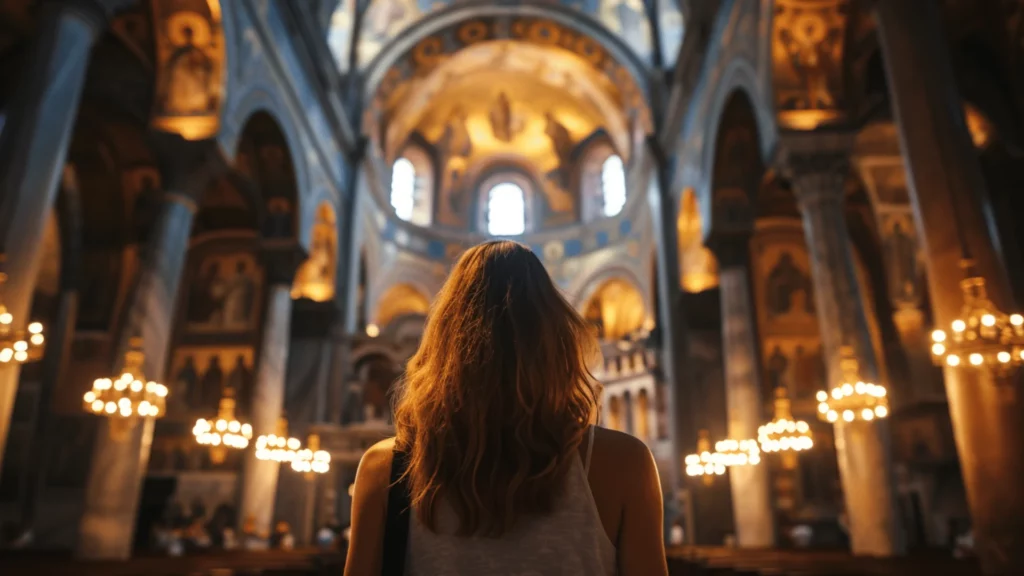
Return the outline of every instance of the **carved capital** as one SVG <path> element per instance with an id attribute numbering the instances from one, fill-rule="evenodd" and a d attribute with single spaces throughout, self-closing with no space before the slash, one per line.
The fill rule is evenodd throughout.
<path id="1" fill-rule="evenodd" d="M 213 140 L 189 141 L 176 134 L 155 132 L 150 135 L 149 140 L 157 160 L 165 191 L 198 201 L 213 180 L 225 174 L 228 169 L 228 165 L 217 143 Z"/>
<path id="2" fill-rule="evenodd" d="M 712 234 L 706 241 L 707 248 L 713 252 L 721 270 L 737 267 L 749 267 L 751 233 L 747 233 L 719 234 Z"/>
<path id="3" fill-rule="evenodd" d="M 268 285 L 286 285 L 290 286 L 293 282 L 298 269 L 308 256 L 306 250 L 297 242 L 293 240 L 278 240 L 265 241 L 261 250 L 263 263 L 266 270 Z"/>
<path id="4" fill-rule="evenodd" d="M 803 211 L 822 202 L 842 202 L 846 181 L 850 171 L 850 158 L 855 135 L 845 132 L 809 132 L 803 133 L 787 134 L 781 138 L 779 161 L 780 172 L 792 183 L 794 193 Z"/>

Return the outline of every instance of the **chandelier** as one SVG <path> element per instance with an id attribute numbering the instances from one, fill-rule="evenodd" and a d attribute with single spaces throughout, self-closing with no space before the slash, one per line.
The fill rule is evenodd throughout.
<path id="1" fill-rule="evenodd" d="M 851 347 L 845 345 L 841 351 L 840 367 L 844 380 L 842 384 L 835 387 L 829 392 L 822 390 L 817 393 L 819 418 L 835 424 L 840 418 L 847 423 L 856 420 L 870 421 L 888 416 L 887 389 L 883 386 L 860 380 L 858 364 Z"/>
<path id="2" fill-rule="evenodd" d="M 192 430 L 198 444 L 210 446 L 211 461 L 215 464 L 220 464 L 225 461 L 228 449 L 242 450 L 247 447 L 252 436 L 252 428 L 250 424 L 239 422 L 235 417 L 235 410 L 236 402 L 233 396 L 233 390 L 229 388 L 226 395 L 220 400 L 218 414 L 216 420 L 198 419 Z"/>
<path id="3" fill-rule="evenodd" d="M 301 442 L 296 438 L 287 436 L 287 419 L 281 418 L 278 422 L 276 434 L 262 435 L 257 438 L 255 455 L 257 459 L 278 462 L 291 462 L 295 460 L 301 447 Z"/>
<path id="4" fill-rule="evenodd" d="M 697 445 L 697 453 L 687 455 L 684 460 L 686 475 L 693 477 L 703 477 L 704 484 L 709 486 L 714 482 L 714 476 L 723 475 L 726 471 L 726 456 L 718 452 L 712 452 L 707 430 L 700 430 Z"/>
<path id="5" fill-rule="evenodd" d="M 309 475 L 314 473 L 321 474 L 328 472 L 330 468 L 331 457 L 329 452 L 320 449 L 320 440 L 319 436 L 315 434 L 311 434 L 308 438 L 307 443 L 307 448 L 298 451 L 297 457 L 291 461 L 292 470 Z"/>
<path id="6" fill-rule="evenodd" d="M 131 338 L 129 349 L 125 356 L 124 371 L 117 379 L 101 378 L 95 380 L 91 390 L 84 394 L 83 405 L 84 411 L 132 423 L 136 418 L 159 417 L 164 414 L 166 397 L 168 393 L 167 386 L 145 379 L 142 368 L 144 357 L 141 338 Z"/>
<path id="7" fill-rule="evenodd" d="M 972 276 L 960 282 L 965 300 L 961 315 L 951 323 L 951 333 L 936 329 L 932 334 L 932 357 L 936 364 L 956 367 L 966 363 L 973 367 L 987 367 L 1004 374 L 1024 363 L 1024 316 L 1017 314 L 1008 315 L 1002 312 L 988 299 L 984 279 L 977 276 Z M 972 264 L 966 260 L 964 267 L 969 268 Z"/>
<path id="8" fill-rule="evenodd" d="M 791 403 L 785 386 L 778 386 L 775 390 L 775 407 L 774 420 L 759 427 L 758 432 L 758 442 L 762 451 L 771 453 L 775 452 L 800 451 L 807 450 L 813 447 L 813 440 L 808 422 L 795 420 L 791 410 Z"/>
<path id="9" fill-rule="evenodd" d="M 752 439 L 739 440 L 728 439 L 716 442 L 715 453 L 720 455 L 720 459 L 726 467 L 753 465 L 759 464 L 761 460 L 760 454 L 761 450 L 758 445 L 758 442 Z"/>
<path id="10" fill-rule="evenodd" d="M 5 304 L 0 299 L 0 364 L 21 363 L 36 361 L 42 358 L 44 340 L 42 323 L 32 322 L 23 330 L 14 328 L 14 317 L 8 310 Z M 0 272 L 0 287 L 8 280 L 6 273 Z M 0 263 L 4 262 L 5 256 L 0 253 Z"/>

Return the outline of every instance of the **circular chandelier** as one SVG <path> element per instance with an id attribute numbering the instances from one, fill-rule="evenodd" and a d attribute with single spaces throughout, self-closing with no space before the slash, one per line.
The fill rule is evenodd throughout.
<path id="1" fill-rule="evenodd" d="M 0 299 L 0 364 L 33 362 L 42 359 L 44 339 L 42 323 L 37 322 L 31 322 L 26 329 L 14 329 L 15 318 L 8 310 L 5 304 Z M 8 280 L 6 273 L 0 272 L 0 287 Z M 0 264 L 5 260 L 4 255 L 0 254 Z"/>
<path id="2" fill-rule="evenodd" d="M 166 398 L 168 391 L 167 386 L 151 381 L 147 381 L 142 371 L 143 355 L 141 338 L 131 338 L 129 351 L 125 355 L 124 371 L 117 379 L 101 378 L 95 380 L 91 390 L 85 393 L 83 399 L 83 408 L 87 412 L 123 420 L 132 420 L 136 418 L 159 417 L 164 414 Z"/>
<path id="3" fill-rule="evenodd" d="M 210 446 L 211 461 L 215 464 L 220 464 L 225 461 L 228 449 L 242 450 L 247 447 L 252 437 L 252 428 L 250 424 L 239 422 L 235 416 L 235 408 L 236 402 L 230 389 L 228 394 L 220 400 L 218 414 L 216 419 L 198 419 L 192 430 L 198 444 Z"/>
<path id="4" fill-rule="evenodd" d="M 728 439 L 716 442 L 715 447 L 715 454 L 720 455 L 720 459 L 726 467 L 752 465 L 756 465 L 761 462 L 760 449 L 757 441 L 750 439 L 740 440 Z"/>
<path id="5" fill-rule="evenodd" d="M 709 439 L 707 430 L 700 430 L 697 445 L 697 453 L 687 455 L 684 460 L 686 475 L 693 477 L 703 477 L 705 485 L 712 485 L 715 476 L 722 476 L 726 471 L 725 455 L 711 451 L 711 443 Z"/>
<path id="6" fill-rule="evenodd" d="M 307 448 L 298 451 L 297 457 L 291 461 L 291 466 L 293 470 L 302 473 L 310 474 L 314 473 L 321 474 L 328 472 L 330 468 L 331 457 L 329 452 L 320 449 L 320 440 L 319 436 L 315 434 L 311 434 L 307 441 Z"/>
<path id="7" fill-rule="evenodd" d="M 840 367 L 844 376 L 844 382 L 828 392 L 822 390 L 817 393 L 819 418 L 831 423 L 837 422 L 840 418 L 847 423 L 857 420 L 869 421 L 887 417 L 889 413 L 887 391 L 884 386 L 862 381 L 858 376 L 858 364 L 851 347 L 845 346 L 841 350 L 842 357 Z"/>
<path id="8" fill-rule="evenodd" d="M 936 364 L 957 367 L 965 364 L 975 367 L 986 367 L 999 372 L 1006 372 L 1024 364 L 1024 316 L 1017 314 L 1008 315 L 999 310 L 988 298 L 983 278 L 975 276 L 962 280 L 961 285 L 964 296 L 964 304 L 961 315 L 951 323 L 951 333 L 936 329 L 932 334 L 932 358 Z"/>
<path id="9" fill-rule="evenodd" d="M 281 418 L 278 422 L 277 433 L 259 436 L 256 441 L 255 448 L 255 455 L 257 459 L 278 462 L 291 462 L 295 460 L 301 447 L 301 442 L 296 438 L 287 436 L 287 419 Z"/>
<path id="10" fill-rule="evenodd" d="M 785 386 L 778 386 L 775 391 L 775 419 L 763 425 L 758 428 L 758 442 L 762 451 L 772 453 L 776 452 L 799 451 L 807 450 L 813 447 L 813 440 L 808 422 L 795 420 L 791 410 L 791 403 Z M 819 391 L 819 400 L 822 393 Z"/>

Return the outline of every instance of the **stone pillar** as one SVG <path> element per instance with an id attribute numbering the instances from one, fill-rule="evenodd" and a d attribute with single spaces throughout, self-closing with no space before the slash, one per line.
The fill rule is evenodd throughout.
<path id="1" fill-rule="evenodd" d="M 841 351 L 845 346 L 853 349 L 862 379 L 879 383 L 879 366 L 870 334 L 851 249 L 843 205 L 850 143 L 849 135 L 816 133 L 787 136 L 784 142 L 788 156 L 786 164 L 802 214 L 809 251 L 816 306 L 829 383 L 842 382 Z M 866 421 L 835 424 L 837 454 L 847 513 L 852 552 L 859 555 L 890 556 L 903 554 L 902 534 L 897 510 L 887 420 Z"/>
<path id="2" fill-rule="evenodd" d="M 117 375 L 123 368 L 123 353 L 131 336 L 142 337 L 143 371 L 147 379 L 163 382 L 177 298 L 186 260 L 191 228 L 198 198 L 222 165 L 214 142 L 188 143 L 173 135 L 158 139 L 160 146 L 166 146 L 160 153 L 165 194 L 161 208 L 141 261 L 137 283 L 128 301 L 112 373 Z M 148 461 L 155 420 L 147 418 L 139 422 L 126 434 L 111 434 L 109 421 L 104 417 L 97 436 L 86 491 L 77 555 L 86 559 L 126 559 L 131 554 L 138 501 Z"/>
<path id="3" fill-rule="evenodd" d="M 984 179 L 966 127 L 950 61 L 939 3 L 910 0 L 888 0 L 875 4 L 891 99 L 899 133 L 902 153 L 908 169 L 908 187 L 918 232 L 925 250 L 928 285 L 936 324 L 946 329 L 959 314 L 964 301 L 958 282 L 963 279 L 961 237 L 976 262 L 976 271 L 986 279 L 989 296 L 1004 312 L 1019 312 L 1014 297 L 1021 293 L 1012 289 L 986 199 Z M 1021 374 L 1002 382 L 983 370 L 945 367 L 944 374 L 950 412 L 972 518 L 973 533 L 984 573 L 1010 574 L 1024 572 L 1024 459 L 1024 399 L 1021 395 Z"/>
<path id="4" fill-rule="evenodd" d="M 653 138 L 647 141 L 648 170 L 640 171 L 647 179 L 648 201 L 652 211 L 652 220 L 657 249 L 658 334 L 661 348 L 660 367 L 665 383 L 669 443 L 671 451 L 670 466 L 662 487 L 668 498 L 675 500 L 682 496 L 677 491 L 683 488 L 683 458 L 696 448 L 697 435 L 690 409 L 693 404 L 690 400 L 689 379 L 685 377 L 688 360 L 685 319 L 682 313 L 677 231 L 677 204 L 672 193 L 672 169 L 662 147 Z M 693 538 L 693 531 L 688 531 L 687 538 Z"/>
<path id="5" fill-rule="evenodd" d="M 27 326 L 36 279 L 38 275 L 41 240 L 47 216 L 53 207 L 83 88 L 92 45 L 103 30 L 114 9 L 127 2 L 111 0 L 81 2 L 48 0 L 40 3 L 38 26 L 34 32 L 32 46 L 20 80 L 16 85 L 0 136 L 0 252 L 7 256 L 3 269 L 10 277 L 3 289 L 3 300 L 18 327 Z M 20 373 L 16 366 L 5 366 L 0 372 L 0 468 L 2 463 Z"/>
<path id="6" fill-rule="evenodd" d="M 250 414 L 254 438 L 276 432 L 278 422 L 283 412 L 288 354 L 291 337 L 292 300 L 291 289 L 295 271 L 304 258 L 302 252 L 289 242 L 287 247 L 268 249 L 264 261 L 267 268 L 268 289 L 261 342 L 255 376 Z M 256 532 L 269 534 L 273 520 L 279 470 L 282 464 L 257 459 L 252 449 L 245 452 L 245 462 L 241 485 L 240 511 L 238 518 L 240 528 L 250 516 L 255 519 Z"/>
<path id="7" fill-rule="evenodd" d="M 751 287 L 748 235 L 715 242 L 715 252 L 720 266 L 719 279 L 721 303 L 724 368 L 729 438 L 736 440 L 757 439 L 759 427 L 767 421 L 763 412 L 762 388 L 760 378 L 760 355 Z M 767 461 L 758 465 L 733 467 L 729 470 L 736 538 L 741 548 L 767 548 L 775 545 L 775 526 L 770 484 L 770 477 Z"/>

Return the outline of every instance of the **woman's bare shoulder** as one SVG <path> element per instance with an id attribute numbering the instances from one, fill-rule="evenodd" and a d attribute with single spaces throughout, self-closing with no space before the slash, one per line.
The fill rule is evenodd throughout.
<path id="1" fill-rule="evenodd" d="M 612 459 L 628 458 L 631 460 L 637 458 L 646 458 L 650 456 L 650 451 L 644 442 L 636 437 L 626 433 L 596 426 L 595 430 L 594 453 Z"/>
<path id="2" fill-rule="evenodd" d="M 394 438 L 388 438 L 377 443 L 370 447 L 361 458 L 356 477 L 356 488 L 357 492 L 362 488 L 366 493 L 379 491 L 386 492 L 389 483 L 394 446 Z"/>

